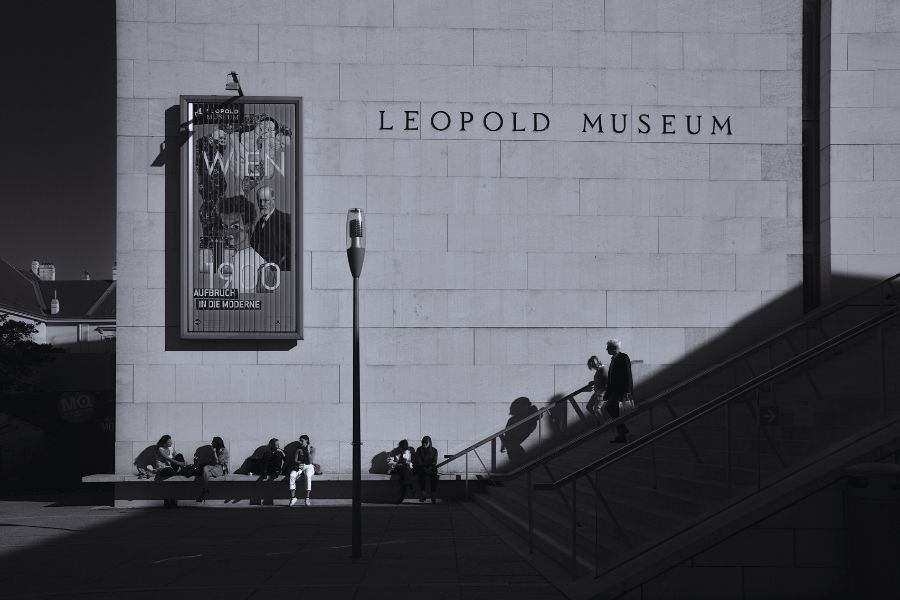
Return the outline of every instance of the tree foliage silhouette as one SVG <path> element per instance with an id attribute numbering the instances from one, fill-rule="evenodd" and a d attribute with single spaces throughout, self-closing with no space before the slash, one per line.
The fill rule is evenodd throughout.
<path id="1" fill-rule="evenodd" d="M 14 393 L 32 390 L 36 383 L 36 368 L 51 359 L 51 354 L 57 351 L 51 344 L 34 342 L 33 338 L 38 332 L 38 328 L 33 324 L 11 319 L 6 315 L 0 315 L 0 393 Z"/>

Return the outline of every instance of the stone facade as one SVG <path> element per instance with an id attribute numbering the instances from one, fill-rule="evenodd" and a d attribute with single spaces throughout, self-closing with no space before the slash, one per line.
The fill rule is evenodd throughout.
<path id="1" fill-rule="evenodd" d="M 833 274 L 862 275 L 883 278 L 895 274 L 900 264 L 900 3 L 892 0 L 831 0 L 823 2 L 822 139 L 823 226 L 823 237 L 831 242 L 823 247 L 826 266 Z"/>
<path id="2" fill-rule="evenodd" d="M 326 472 L 350 472 L 352 301 L 344 238 L 345 210 L 358 206 L 367 210 L 368 252 L 361 280 L 363 461 L 404 438 L 430 434 L 443 455 L 504 426 L 512 400 L 526 395 L 536 406 L 587 383 L 586 357 L 603 353 L 605 339 L 618 336 L 635 362 L 638 377 L 678 362 L 701 340 L 725 330 L 801 281 L 801 1 L 782 0 L 118 0 L 117 4 L 118 100 L 118 236 L 117 471 L 128 471 L 134 455 L 167 432 L 184 452 L 219 434 L 239 459 L 275 435 L 286 441 L 310 433 Z M 237 70 L 246 94 L 304 97 L 304 339 L 290 350 L 261 343 L 179 345 L 177 317 L 167 316 L 166 303 L 177 303 L 178 207 L 166 201 L 166 170 L 155 161 L 165 136 L 166 113 L 182 94 L 224 94 L 225 73 Z M 840 217 L 847 227 L 875 229 L 866 243 L 895 244 L 884 198 L 898 171 L 892 139 L 867 137 L 863 125 L 833 132 L 847 158 L 870 165 L 868 182 L 846 182 L 847 193 L 872 199 L 871 214 Z M 877 48 L 887 33 L 847 33 L 851 76 L 872 78 L 866 111 L 881 101 L 884 120 L 897 125 L 896 78 L 880 68 L 891 57 Z M 584 114 L 629 115 L 625 133 L 583 131 Z M 513 112 L 550 114 L 554 123 L 545 131 L 512 132 Z M 438 110 L 459 121 L 463 112 L 474 113 L 472 128 L 465 132 L 431 126 Z M 712 115 L 731 115 L 732 136 L 710 134 Z M 504 127 L 493 133 L 478 120 L 493 110 L 504 117 Z M 690 135 L 684 115 L 703 115 L 702 133 Z M 847 259 L 876 249 L 836 246 Z M 406 111 L 418 111 L 418 129 L 404 129 Z M 848 79 L 846 103 L 864 93 Z M 652 131 L 642 135 L 640 114 L 648 114 Z M 664 115 L 674 115 L 674 133 L 665 133 Z M 395 128 L 381 129 L 382 109 Z"/>

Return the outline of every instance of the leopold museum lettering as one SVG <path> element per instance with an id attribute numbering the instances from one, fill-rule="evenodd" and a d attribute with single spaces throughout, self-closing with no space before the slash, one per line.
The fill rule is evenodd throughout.
<path id="1" fill-rule="evenodd" d="M 426 129 L 436 132 L 478 132 L 541 133 L 550 132 L 556 121 L 564 121 L 568 131 L 578 131 L 587 137 L 593 134 L 626 134 L 632 129 L 634 134 L 643 135 L 653 134 L 674 135 L 681 133 L 693 136 L 699 134 L 733 136 L 732 116 L 709 111 L 689 114 L 650 111 L 642 112 L 612 112 L 596 111 L 572 113 L 557 117 L 542 111 L 494 110 L 483 111 L 439 109 L 424 112 L 417 110 L 407 110 L 395 111 L 379 110 L 379 131 L 419 131 Z"/>

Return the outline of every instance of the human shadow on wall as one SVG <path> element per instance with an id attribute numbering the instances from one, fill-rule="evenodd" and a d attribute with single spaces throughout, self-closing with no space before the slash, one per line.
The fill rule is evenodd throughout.
<path id="1" fill-rule="evenodd" d="M 152 472 L 156 468 L 157 454 L 157 448 L 156 444 L 151 444 L 140 452 L 134 459 L 133 463 L 138 473 Z"/>
<path id="2" fill-rule="evenodd" d="M 174 105 L 165 110 L 165 140 L 150 166 L 157 167 L 163 166 L 165 175 L 165 233 L 164 294 L 165 312 L 165 351 L 287 351 L 297 346 L 297 340 L 242 340 L 238 339 L 216 340 L 181 339 L 180 332 L 182 291 L 181 286 L 181 255 L 182 251 L 181 220 L 181 150 L 191 136 L 186 123 L 181 123 L 180 106 Z"/>
<path id="3" fill-rule="evenodd" d="M 387 461 L 391 453 L 387 451 L 381 451 L 372 456 L 370 463 L 370 467 L 368 471 L 371 474 L 388 474 L 388 465 Z M 398 448 L 395 448 L 392 452 L 396 452 Z"/>
<path id="4" fill-rule="evenodd" d="M 521 444 L 537 429 L 537 419 L 532 419 L 513 428 L 499 436 L 501 444 L 500 452 L 507 454 L 510 464 L 517 464 L 525 457 L 525 451 Z M 529 398 L 524 396 L 516 398 L 511 404 L 509 411 L 510 416 L 505 427 L 509 427 L 515 423 L 533 415 L 538 412 L 538 408 L 532 404 Z"/>
<path id="5" fill-rule="evenodd" d="M 255 473 L 262 475 L 264 470 L 263 465 L 264 455 L 267 449 L 267 445 L 263 445 L 256 448 L 250 456 L 246 457 L 240 466 L 231 472 L 235 474 L 247 474 L 247 475 Z"/>

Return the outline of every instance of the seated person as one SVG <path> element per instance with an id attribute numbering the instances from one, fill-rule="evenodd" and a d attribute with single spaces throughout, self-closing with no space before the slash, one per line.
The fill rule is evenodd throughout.
<path id="1" fill-rule="evenodd" d="M 422 439 L 420 447 L 416 449 L 413 459 L 413 463 L 414 471 L 418 477 L 420 496 L 420 502 L 425 502 L 425 494 L 426 482 L 430 487 L 430 496 L 432 504 L 436 502 L 436 487 L 438 479 L 437 460 L 437 450 L 433 447 L 431 437 L 426 435 Z"/>
<path id="2" fill-rule="evenodd" d="M 271 481 L 283 473 L 285 458 L 285 454 L 281 447 L 280 442 L 277 438 L 272 438 L 268 443 L 262 458 L 262 474 Z"/>
<path id="3" fill-rule="evenodd" d="M 398 499 L 395 503 L 399 504 L 404 501 L 409 483 L 409 477 L 412 466 L 412 452 L 410 451 L 408 441 L 405 438 L 398 443 L 398 447 L 394 449 L 387 459 L 388 465 L 388 472 L 392 475 L 396 475 L 399 481 L 400 486 Z"/>
<path id="4" fill-rule="evenodd" d="M 173 440 L 171 436 L 167 434 L 161 437 L 157 443 L 156 448 L 156 459 L 155 480 L 165 479 L 174 475 L 183 473 L 181 472 L 188 465 L 184 460 L 183 455 L 175 452 Z"/>
<path id="5" fill-rule="evenodd" d="M 220 477 L 228 474 L 228 469 L 229 453 L 221 437 L 215 436 L 210 445 L 212 452 L 211 457 L 205 460 L 201 458 L 198 464 L 202 485 L 201 494 L 197 499 L 197 502 L 204 502 L 208 496 L 209 492 L 209 478 Z"/>
<path id="6" fill-rule="evenodd" d="M 308 435 L 304 434 L 299 437 L 299 445 L 296 450 L 289 466 L 290 470 L 288 475 L 290 496 L 289 506 L 293 506 L 297 503 L 296 492 L 296 482 L 301 473 L 306 481 L 306 494 L 304 502 L 305 506 L 310 506 L 311 484 L 313 476 L 315 473 L 315 449 L 310 443 L 310 439 Z"/>

